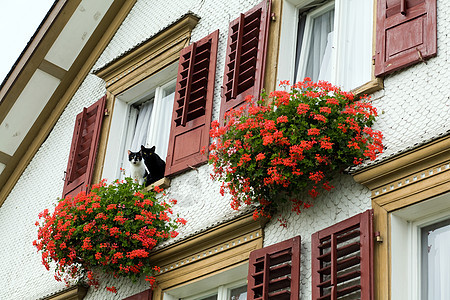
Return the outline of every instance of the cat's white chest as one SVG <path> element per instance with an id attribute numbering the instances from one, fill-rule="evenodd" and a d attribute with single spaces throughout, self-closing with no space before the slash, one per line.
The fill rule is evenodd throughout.
<path id="1" fill-rule="evenodd" d="M 130 177 L 134 180 L 138 182 L 142 185 L 144 183 L 145 175 L 145 166 L 142 161 L 135 163 L 130 163 Z"/>

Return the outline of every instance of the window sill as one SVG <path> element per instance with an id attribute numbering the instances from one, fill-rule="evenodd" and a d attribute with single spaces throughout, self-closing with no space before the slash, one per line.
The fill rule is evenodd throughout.
<path id="1" fill-rule="evenodd" d="M 361 96 L 365 94 L 369 95 L 370 94 L 380 90 L 384 88 L 383 81 L 383 79 L 379 78 L 375 78 L 370 81 L 350 91 L 356 96 Z"/>
<path id="2" fill-rule="evenodd" d="M 167 177 L 166 177 L 161 178 L 161 179 L 146 187 L 145 187 L 144 191 L 148 191 L 154 189 L 155 186 L 157 186 L 163 189 L 170 187 L 171 180 Z"/>

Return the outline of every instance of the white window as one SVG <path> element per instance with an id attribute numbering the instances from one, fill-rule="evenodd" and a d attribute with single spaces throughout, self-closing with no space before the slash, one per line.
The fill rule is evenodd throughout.
<path id="1" fill-rule="evenodd" d="M 420 300 L 449 299 L 450 292 L 450 195 L 446 194 L 399 210 L 391 214 L 391 287 L 391 299 Z"/>
<path id="2" fill-rule="evenodd" d="M 180 287 L 164 291 L 164 300 L 247 300 L 247 290 L 246 277 L 248 270 L 248 263 L 217 274 Z"/>
<path id="3" fill-rule="evenodd" d="M 349 90 L 356 88 L 370 81 L 372 77 L 372 48 L 373 26 L 373 0 L 338 0 L 334 1 L 314 0 L 284 0 L 281 32 L 279 61 L 277 79 L 281 80 L 300 81 L 305 77 L 309 77 L 314 81 L 325 80 Z"/>
<path id="4" fill-rule="evenodd" d="M 136 151 L 140 150 L 141 145 L 148 147 L 156 146 L 155 151 L 165 162 L 167 154 L 176 83 L 176 75 L 178 63 L 175 63 L 138 84 L 118 95 L 115 100 L 114 107 L 103 173 L 103 178 L 110 180 L 121 178 L 120 168 L 125 169 L 125 176 L 129 175 L 129 167 L 127 150 Z"/>

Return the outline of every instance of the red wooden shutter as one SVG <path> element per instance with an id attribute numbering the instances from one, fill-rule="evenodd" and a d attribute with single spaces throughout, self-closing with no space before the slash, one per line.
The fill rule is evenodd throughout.
<path id="1" fill-rule="evenodd" d="M 84 108 L 82 112 L 76 116 L 74 132 L 70 151 L 62 197 L 64 198 L 68 195 L 74 196 L 81 191 L 88 191 L 87 185 L 90 185 L 95 161 L 96 157 L 101 126 L 104 114 L 106 95 L 88 108 Z"/>
<path id="2" fill-rule="evenodd" d="M 367 210 L 366 212 L 359 214 L 327 228 L 312 234 L 312 299 L 331 299 L 329 300 L 342 299 L 351 295 L 351 299 L 356 299 L 369 300 L 373 298 L 373 210 Z"/>
<path id="3" fill-rule="evenodd" d="M 152 300 L 152 290 L 150 289 L 144 291 L 129 297 L 122 299 L 125 300 Z"/>
<path id="4" fill-rule="evenodd" d="M 200 153 L 203 147 L 208 147 L 209 143 L 209 132 L 211 120 L 213 96 L 214 96 L 214 82 L 217 56 L 218 36 L 219 32 L 217 30 L 206 37 L 192 44 L 181 51 L 172 119 L 168 153 L 166 161 L 166 167 L 165 176 L 173 175 L 180 172 L 203 163 L 207 161 L 207 156 Z"/>
<path id="5" fill-rule="evenodd" d="M 246 96 L 251 94 L 258 99 L 262 90 L 264 77 L 268 30 L 271 1 L 265 0 L 255 7 L 230 23 L 229 27 L 225 71 L 222 89 L 222 100 L 221 107 L 220 122 L 223 122 L 223 117 L 226 112 L 233 108 L 237 108 L 243 103 Z"/>
<path id="6" fill-rule="evenodd" d="M 264 300 L 273 299 L 281 300 L 286 299 L 299 299 L 300 265 L 300 235 L 293 238 L 261 249 L 255 250 L 250 253 L 249 262 L 248 284 L 247 291 L 247 299 L 255 300 L 258 299 Z"/>
<path id="7" fill-rule="evenodd" d="M 436 55 L 437 51 L 436 12 L 436 0 L 378 0 L 377 17 L 377 28 L 375 66 L 375 76 L 383 75 L 413 64 Z"/>

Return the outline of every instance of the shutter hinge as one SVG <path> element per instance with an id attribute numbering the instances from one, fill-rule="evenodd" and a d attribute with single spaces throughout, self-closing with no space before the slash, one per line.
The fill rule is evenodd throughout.
<path id="1" fill-rule="evenodd" d="M 383 242 L 383 238 L 381 236 L 380 232 L 378 231 L 374 233 L 376 242 L 380 243 Z"/>
<path id="2" fill-rule="evenodd" d="M 421 52 L 417 47 L 416 49 L 419 57 L 419 61 L 424 62 L 426 65 L 427 63 L 424 59 Z"/>
<path id="3" fill-rule="evenodd" d="M 62 179 L 64 182 L 66 181 L 67 171 L 64 171 L 64 175 Z"/>
<path id="4" fill-rule="evenodd" d="M 375 65 L 376 56 L 374 55 L 372 58 L 372 64 Z"/>
<path id="5" fill-rule="evenodd" d="M 271 21 L 276 21 L 276 15 L 273 11 L 270 16 L 271 17 Z"/>
<path id="6" fill-rule="evenodd" d="M 106 108 L 105 107 L 104 114 L 105 116 L 109 116 L 109 110 Z"/>

